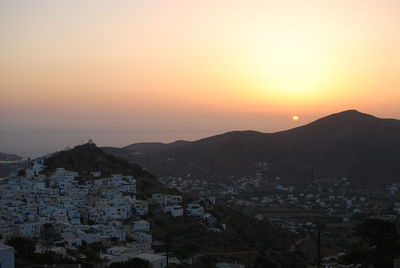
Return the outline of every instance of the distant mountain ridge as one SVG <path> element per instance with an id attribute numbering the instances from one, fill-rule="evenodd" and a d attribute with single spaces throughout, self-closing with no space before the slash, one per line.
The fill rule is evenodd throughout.
<path id="1" fill-rule="evenodd" d="M 271 179 L 279 176 L 283 182 L 298 183 L 307 183 L 316 178 L 331 177 L 339 178 L 344 177 L 350 178 L 356 184 L 368 186 L 376 186 L 400 181 L 400 120 L 379 118 L 353 110 L 349 110 L 327 116 L 306 125 L 284 131 L 273 133 L 264 133 L 253 131 L 234 131 L 196 141 L 183 143 L 173 147 L 154 150 L 132 145 L 121 149 L 115 148 L 105 149 L 111 153 L 140 164 L 160 176 L 184 176 L 189 173 L 196 177 L 220 179 L 229 176 L 249 176 L 254 175 L 257 163 L 265 163 L 267 166 L 263 172 L 264 176 Z"/>
<path id="2" fill-rule="evenodd" d="M 0 161 L 17 161 L 22 160 L 22 157 L 19 156 L 15 154 L 11 154 L 0 152 Z"/>
<path id="3" fill-rule="evenodd" d="M 167 149 L 170 149 L 178 147 L 186 144 L 189 143 L 188 141 L 180 140 L 170 143 L 152 142 L 148 142 L 136 143 L 123 147 L 123 149 L 132 150 L 145 153 Z"/>

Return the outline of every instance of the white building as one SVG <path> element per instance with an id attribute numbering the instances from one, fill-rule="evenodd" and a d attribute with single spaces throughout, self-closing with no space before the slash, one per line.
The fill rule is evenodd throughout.
<path id="1" fill-rule="evenodd" d="M 14 268 L 14 248 L 3 244 L 0 244 L 0 267 L 3 268 Z"/>
<path id="2" fill-rule="evenodd" d="M 175 217 L 183 216 L 184 210 L 182 206 L 180 206 L 176 205 L 172 207 L 170 211 L 172 216 Z"/>
<path id="3" fill-rule="evenodd" d="M 140 221 L 136 221 L 133 223 L 132 230 L 133 232 L 140 231 L 146 231 L 148 232 L 150 228 L 150 225 L 148 221 L 142 220 L 138 220 Z"/>
<path id="4" fill-rule="evenodd" d="M 182 202 L 182 196 L 180 195 L 165 195 L 163 201 L 164 205 L 171 205 L 178 204 Z"/>
<path id="5" fill-rule="evenodd" d="M 153 241 L 135 241 L 130 243 L 126 245 L 133 249 L 138 251 L 151 250 L 152 242 Z"/>
<path id="6" fill-rule="evenodd" d="M 116 186 L 116 187 L 120 186 L 123 182 L 123 176 L 120 174 L 112 174 L 111 177 L 108 178 L 108 185 L 111 186 Z"/>
<path id="7" fill-rule="evenodd" d="M 40 233 L 41 222 L 27 222 L 18 225 L 20 230 L 20 235 L 22 236 L 33 237 L 37 237 Z"/>
<path id="8" fill-rule="evenodd" d="M 202 217 L 203 216 L 205 212 L 203 207 L 198 204 L 196 204 L 190 203 L 192 204 L 187 204 L 186 211 L 187 215 L 190 216 L 198 216 Z"/>
<path id="9" fill-rule="evenodd" d="M 147 215 L 148 211 L 148 203 L 145 201 L 141 200 L 137 200 L 137 202 L 132 205 L 132 209 L 133 209 L 136 215 L 142 215 L 140 216 Z"/>
<path id="10" fill-rule="evenodd" d="M 161 205 L 163 202 L 163 194 L 159 193 L 154 193 L 156 194 L 152 194 L 152 201 Z"/>
<path id="11" fill-rule="evenodd" d="M 82 238 L 80 237 L 76 234 L 72 232 L 63 232 L 65 233 L 61 233 L 61 236 L 65 242 L 69 247 L 78 247 L 82 245 Z"/>
<path id="12" fill-rule="evenodd" d="M 94 243 L 100 241 L 102 237 L 101 237 L 100 233 L 97 232 L 93 230 L 89 229 L 88 230 L 80 231 L 77 232 L 77 233 L 82 240 L 83 241 L 84 241 L 88 244 Z"/>
<path id="13" fill-rule="evenodd" d="M 89 173 L 94 177 L 99 177 L 97 178 L 101 177 L 101 172 L 100 171 L 97 171 Z"/>
<path id="14" fill-rule="evenodd" d="M 16 228 L 11 225 L 0 225 L 0 232 L 5 239 L 9 238 L 15 235 L 14 231 L 15 229 Z"/>
<path id="15" fill-rule="evenodd" d="M 134 233 L 133 234 L 133 238 L 138 241 L 145 242 L 151 242 L 152 240 L 152 235 L 142 232 L 136 232 Z"/>

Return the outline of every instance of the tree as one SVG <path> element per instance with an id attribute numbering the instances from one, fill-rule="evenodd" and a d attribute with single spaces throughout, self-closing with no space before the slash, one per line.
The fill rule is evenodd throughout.
<path id="1" fill-rule="evenodd" d="M 15 251 L 16 258 L 20 258 L 22 259 L 29 260 L 34 255 L 35 247 L 35 242 L 29 238 L 16 236 L 8 239 L 5 244 L 6 244 L 13 247 Z"/>
<path id="2" fill-rule="evenodd" d="M 36 264 L 53 264 L 68 263 L 72 263 L 72 261 L 68 259 L 64 258 L 60 255 L 54 252 L 50 251 L 46 251 L 42 253 L 37 253 L 34 255 L 34 259 L 31 261 L 34 262 Z"/>
<path id="3" fill-rule="evenodd" d="M 277 266 L 272 262 L 266 257 L 264 256 L 258 256 L 255 261 L 253 267 L 256 268 L 274 268 Z"/>
<path id="4" fill-rule="evenodd" d="M 138 268 L 149 268 L 151 267 L 148 261 L 145 261 L 141 259 L 137 258 L 133 258 L 125 262 L 117 262 L 113 263 L 108 267 L 111 268 L 129 268 L 133 267 Z"/>
<path id="5" fill-rule="evenodd" d="M 25 169 L 20 169 L 17 174 L 18 176 L 23 177 L 21 176 L 26 176 L 26 172 Z"/>
<path id="6" fill-rule="evenodd" d="M 42 225 L 40 232 L 40 238 L 42 239 L 42 243 L 46 246 L 50 246 L 54 244 L 53 243 L 61 238 L 59 234 L 58 234 L 56 230 L 51 223 L 46 223 Z"/>
<path id="7" fill-rule="evenodd" d="M 357 242 L 351 244 L 345 257 L 345 261 L 353 263 L 361 263 L 367 265 L 372 265 L 383 268 L 393 266 L 393 258 L 400 253 L 399 246 L 399 237 L 395 225 L 389 222 L 378 219 L 367 219 L 353 228 L 353 236 L 356 238 Z"/>
<path id="8" fill-rule="evenodd" d="M 86 262 L 91 263 L 100 263 L 102 260 L 98 251 L 97 253 L 92 247 L 87 245 L 85 246 L 81 245 L 83 246 L 79 247 L 79 253 L 82 254 L 86 257 Z"/>

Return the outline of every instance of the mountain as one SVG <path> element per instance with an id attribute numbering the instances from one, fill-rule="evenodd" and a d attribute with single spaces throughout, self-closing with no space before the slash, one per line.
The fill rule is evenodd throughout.
<path id="1" fill-rule="evenodd" d="M 18 156 L 19 155 L 4 153 L 0 152 L 0 161 L 17 161 L 22 160 L 22 157 Z"/>
<path id="2" fill-rule="evenodd" d="M 143 153 L 147 153 L 166 149 L 171 149 L 179 147 L 188 143 L 190 143 L 188 141 L 180 140 L 170 143 L 150 142 L 145 142 L 132 144 L 127 146 L 123 147 L 123 149 L 131 150 Z"/>
<path id="3" fill-rule="evenodd" d="M 274 133 L 264 133 L 253 131 L 234 131 L 191 142 L 186 142 L 177 146 L 157 150 L 137 151 L 131 150 L 129 146 L 121 149 L 117 148 L 106 148 L 105 150 L 115 155 L 140 164 L 160 176 L 184 176 L 189 173 L 194 177 L 214 179 L 222 179 L 228 176 L 250 176 L 256 173 L 258 163 L 263 163 L 263 175 L 271 179 L 280 177 L 283 182 L 294 183 L 306 183 L 318 178 L 331 177 L 341 178 L 346 177 L 352 180 L 354 184 L 369 186 L 377 186 L 400 181 L 400 120 L 379 118 L 353 110 L 349 110 L 330 115 L 303 126 L 288 130 Z"/>
<path id="4" fill-rule="evenodd" d="M 102 149 L 97 147 L 94 143 L 89 143 L 77 146 L 72 149 L 55 153 L 45 159 L 45 164 L 46 168 L 43 172 L 48 174 L 54 172 L 58 167 L 62 167 L 68 170 L 76 171 L 80 174 L 80 179 L 84 180 L 91 179 L 90 172 L 96 171 L 101 171 L 102 175 L 108 176 L 108 175 L 112 174 L 133 175 L 137 180 L 138 186 L 138 190 L 140 193 L 149 194 L 157 192 L 173 193 L 175 191 L 165 187 L 165 186 L 158 181 L 157 177 L 141 167 L 140 165 L 134 163 L 130 163 L 124 159 L 105 153 Z"/>

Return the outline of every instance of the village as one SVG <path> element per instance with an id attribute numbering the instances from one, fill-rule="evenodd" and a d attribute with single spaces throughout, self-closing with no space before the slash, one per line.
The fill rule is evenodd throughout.
<path id="1" fill-rule="evenodd" d="M 136 258 L 149 262 L 152 267 L 165 267 L 169 264 L 191 264 L 193 259 L 176 255 L 168 245 L 168 233 L 160 239 L 153 235 L 159 231 L 155 226 L 161 215 L 172 218 L 190 218 L 212 233 L 220 233 L 226 231 L 226 224 L 222 222 L 211 212 L 216 203 L 232 208 L 258 220 L 312 239 L 317 231 L 322 231 L 322 237 L 325 244 L 336 244 L 345 241 L 344 227 L 350 232 L 352 224 L 372 216 L 396 223 L 400 218 L 400 203 L 397 196 L 400 185 L 392 184 L 381 188 L 378 192 L 354 187 L 348 178 L 331 178 L 319 179 L 304 185 L 282 183 L 279 177 L 267 180 L 259 170 L 254 177 L 230 177 L 226 179 L 231 183 L 216 182 L 191 178 L 192 176 L 160 178 L 161 182 L 170 189 L 175 189 L 176 195 L 169 192 L 143 193 L 137 190 L 138 179 L 133 176 L 117 174 L 104 175 L 99 171 L 92 172 L 83 180 L 78 172 L 60 167 L 50 174 L 42 172 L 45 168 L 43 159 L 36 159 L 26 168 L 17 170 L 0 180 L 0 195 L 1 199 L 0 216 L 0 242 L 15 237 L 26 237 L 36 240 L 35 252 L 39 253 L 52 252 L 78 262 L 88 258 L 84 251 L 87 246 L 101 247 L 98 257 L 104 267 Z M 344 252 L 337 252 L 324 258 L 337 260 Z"/>
<path id="2" fill-rule="evenodd" d="M 288 184 L 282 183 L 280 178 L 266 179 L 262 175 L 260 170 L 256 170 L 255 175 L 247 177 L 229 177 L 226 183 L 191 178 L 190 174 L 186 177 L 169 177 L 160 179 L 169 187 L 174 188 L 187 192 L 194 191 L 203 196 L 215 196 L 219 202 L 233 208 L 238 208 L 260 220 L 267 220 L 294 233 L 314 233 L 318 225 L 348 227 L 369 217 L 373 217 L 394 222 L 400 222 L 400 214 L 399 183 L 387 185 L 378 189 L 368 189 L 354 186 L 348 178 L 326 178 L 314 180 L 308 184 Z"/>
<path id="3" fill-rule="evenodd" d="M 104 248 L 99 257 L 108 265 L 117 262 L 123 262 L 133 258 L 138 258 L 149 262 L 154 267 L 165 267 L 167 263 L 165 248 L 166 241 L 155 241 L 152 236 L 152 227 L 148 220 L 152 208 L 158 213 L 164 213 L 174 217 L 192 217 L 214 232 L 220 232 L 224 229 L 216 224 L 217 219 L 207 212 L 205 207 L 196 202 L 184 203 L 181 195 L 174 195 L 162 193 L 156 193 L 143 199 L 137 199 L 137 180 L 132 176 L 123 176 L 119 174 L 113 174 L 109 176 L 102 176 L 101 172 L 91 172 L 90 179 L 82 182 L 78 180 L 79 173 L 59 167 L 50 177 L 40 173 L 45 168 L 43 160 L 36 159 L 29 168 L 14 172 L 0 181 L 0 233 L 3 240 L 18 236 L 32 238 L 38 241 L 35 251 L 39 253 L 51 251 L 73 259 L 85 258 L 84 254 L 79 254 L 79 249 L 83 246 L 101 242 Z M 168 259 L 169 263 L 182 263 L 179 259 L 170 255 Z M 209 196 L 206 203 L 211 207 L 215 202 L 215 198 Z M 161 245 L 165 252 L 155 252 L 154 248 Z"/>

